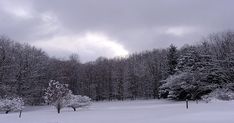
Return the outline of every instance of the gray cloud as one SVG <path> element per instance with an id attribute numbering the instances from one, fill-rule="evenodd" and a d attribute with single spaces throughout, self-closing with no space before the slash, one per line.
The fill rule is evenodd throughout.
<path id="1" fill-rule="evenodd" d="M 130 52 L 136 52 L 148 49 L 157 48 L 165 48 L 172 43 L 178 46 L 181 46 L 186 43 L 191 43 L 197 41 L 203 36 L 205 36 L 210 33 L 231 29 L 234 25 L 233 7 L 234 1 L 230 0 L 160 0 L 92 0 L 24 0 L 20 1 L 12 0 L 2 0 L 0 6 L 0 33 L 7 35 L 16 40 L 27 42 L 40 47 L 48 51 L 52 55 L 59 57 L 63 57 L 68 54 L 74 52 L 79 52 L 83 61 L 93 60 L 101 55 L 109 57 L 114 56 L 118 50 L 122 51 L 126 50 Z M 89 45 L 87 40 L 81 41 L 88 33 L 101 34 L 106 36 L 107 41 L 101 41 L 110 45 L 103 47 L 95 47 L 95 43 L 101 43 L 97 41 L 92 41 Z M 74 43 L 77 48 L 70 48 L 74 45 L 66 45 L 68 49 L 74 49 L 74 51 L 63 49 L 64 52 L 59 51 L 60 47 L 50 48 L 44 46 L 43 43 L 54 42 L 62 39 L 69 43 Z M 91 54 L 86 52 L 90 50 Z M 65 41 L 58 41 L 60 43 Z M 107 54 L 108 50 L 111 52 Z"/>

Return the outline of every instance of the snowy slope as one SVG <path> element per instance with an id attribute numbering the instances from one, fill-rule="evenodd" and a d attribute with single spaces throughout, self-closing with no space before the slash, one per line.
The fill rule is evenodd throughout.
<path id="1" fill-rule="evenodd" d="M 81 109 L 75 112 L 71 109 L 67 108 L 62 110 L 61 114 L 57 114 L 55 108 L 47 106 L 35 107 L 26 107 L 26 108 L 22 115 L 22 118 L 18 118 L 19 113 L 0 114 L 0 123 L 204 123 L 234 123 L 234 102 L 218 102 L 208 103 L 199 102 L 199 104 L 193 103 L 195 102 L 190 102 L 189 109 L 185 109 L 185 105 L 184 102 L 172 102 L 163 100 L 149 100 L 145 101 L 134 101 L 112 102 L 101 102 L 93 103 L 89 108 L 85 109 Z"/>

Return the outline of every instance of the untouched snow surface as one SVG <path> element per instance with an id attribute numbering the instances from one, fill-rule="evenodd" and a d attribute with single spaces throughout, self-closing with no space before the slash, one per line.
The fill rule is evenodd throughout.
<path id="1" fill-rule="evenodd" d="M 234 101 L 222 102 L 215 102 L 209 103 L 199 102 L 199 104 L 192 102 L 189 103 L 189 109 L 185 108 L 185 102 L 174 102 L 162 100 L 143 100 L 141 101 L 122 101 L 114 102 L 98 102 L 94 103 L 88 108 L 84 109 L 80 109 L 75 112 L 69 108 L 62 109 L 61 114 L 57 114 L 55 109 L 53 107 L 45 106 L 30 107 L 26 107 L 22 114 L 21 118 L 18 117 L 19 113 L 17 112 L 6 114 L 0 112 L 0 123 L 234 123 Z"/>

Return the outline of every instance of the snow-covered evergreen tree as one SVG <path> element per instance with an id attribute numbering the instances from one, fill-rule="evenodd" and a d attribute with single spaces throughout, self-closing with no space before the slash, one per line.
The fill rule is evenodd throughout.
<path id="1" fill-rule="evenodd" d="M 160 88 L 160 95 L 165 98 L 166 97 L 179 100 L 190 99 L 196 99 L 200 98 L 203 94 L 210 92 L 209 88 L 204 88 L 207 84 L 201 80 L 206 77 L 203 76 L 207 76 L 209 70 L 211 66 L 210 64 L 211 62 L 210 58 L 206 56 L 202 56 L 196 49 L 195 47 L 188 47 L 184 49 L 183 49 L 180 58 L 179 56 L 179 61 L 177 67 L 177 73 L 173 75 L 168 77 L 167 79 L 162 81 L 162 85 Z"/>
<path id="2" fill-rule="evenodd" d="M 193 47 L 187 47 L 189 48 L 185 48 L 182 53 L 178 60 L 178 65 L 176 66 L 177 70 L 177 72 L 173 75 L 170 76 L 166 79 L 162 81 L 161 80 L 162 85 L 160 88 L 160 96 L 164 98 L 170 98 L 178 100 L 182 100 L 193 97 L 192 96 L 192 92 L 196 89 L 196 86 L 194 84 L 196 83 L 194 79 L 193 73 L 197 66 L 196 65 L 199 59 L 198 54 Z"/>
<path id="3" fill-rule="evenodd" d="M 178 63 L 178 56 L 177 49 L 174 45 L 170 45 L 170 46 L 167 56 L 168 71 L 169 76 L 170 75 L 172 75 L 176 72 L 176 68 Z"/>
<path id="4" fill-rule="evenodd" d="M 183 73 L 176 74 L 169 77 L 165 80 L 165 84 L 163 84 L 160 88 L 160 94 L 163 98 L 166 94 L 167 99 L 168 98 L 179 100 L 183 100 L 186 99 L 191 98 L 192 94 L 192 93 L 196 88 L 196 87 L 193 80 L 193 74 L 187 72 L 183 72 Z"/>

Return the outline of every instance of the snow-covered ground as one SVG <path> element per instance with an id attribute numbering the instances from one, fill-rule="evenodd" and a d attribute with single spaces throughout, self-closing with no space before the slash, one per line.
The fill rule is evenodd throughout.
<path id="1" fill-rule="evenodd" d="M 84 109 L 80 109 L 75 112 L 71 109 L 67 108 L 63 109 L 62 110 L 61 114 L 57 114 L 55 108 L 47 106 L 26 107 L 23 113 L 21 118 L 18 117 L 19 113 L 0 114 L 0 123 L 234 123 L 234 101 L 222 102 L 217 102 L 209 103 L 199 102 L 199 104 L 192 102 L 189 103 L 189 109 L 185 108 L 185 102 L 174 102 L 162 100 L 139 100 L 137 101 L 99 102 L 94 103 L 88 108 Z"/>

